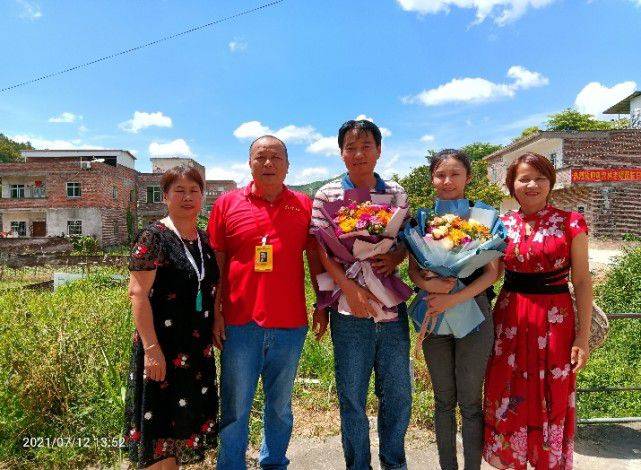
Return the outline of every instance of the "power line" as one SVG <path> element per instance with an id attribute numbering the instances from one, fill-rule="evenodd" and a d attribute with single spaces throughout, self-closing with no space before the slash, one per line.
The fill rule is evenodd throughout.
<path id="1" fill-rule="evenodd" d="M 254 8 L 245 10 L 223 18 L 215 20 L 206 24 L 200 25 L 178 33 L 171 35 L 124 50 L 80 64 L 58 71 L 54 72 L 0 89 L 0 93 L 4 92 L 33 83 L 80 69 L 88 66 L 124 55 L 167 41 L 228 21 L 271 7 L 284 2 L 286 0 L 276 0 L 261 5 Z"/>

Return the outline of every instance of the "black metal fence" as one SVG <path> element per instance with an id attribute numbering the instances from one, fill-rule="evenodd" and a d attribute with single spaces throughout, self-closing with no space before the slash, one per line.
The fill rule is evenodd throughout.
<path id="1" fill-rule="evenodd" d="M 641 386 L 636 386 L 632 387 L 606 387 L 580 388 L 576 390 L 577 394 L 577 400 L 580 394 L 595 393 L 613 393 L 626 392 L 641 392 Z M 612 418 L 608 417 L 602 418 L 582 418 L 576 420 L 578 424 L 626 423 L 641 422 L 641 416 L 636 417 L 624 417 Z M 608 320 L 627 320 L 632 319 L 641 320 L 641 313 L 615 313 L 613 314 L 607 314 Z"/>

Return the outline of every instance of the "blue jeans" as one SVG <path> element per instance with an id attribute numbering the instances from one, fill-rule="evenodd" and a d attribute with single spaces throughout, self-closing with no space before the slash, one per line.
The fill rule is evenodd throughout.
<path id="1" fill-rule="evenodd" d="M 246 468 L 245 455 L 248 443 L 248 431 L 249 417 L 259 377 L 261 377 L 265 394 L 263 439 L 260 451 L 259 462 L 262 468 L 271 469 L 285 469 L 289 463 L 286 454 L 292 432 L 293 418 L 291 407 L 291 396 L 294 381 L 308 326 L 290 329 L 266 329 L 253 322 L 240 326 L 227 326 L 225 330 L 226 337 L 221 355 L 220 401 L 221 405 L 220 432 L 220 442 L 217 461 L 217 470 L 237 470 Z"/>
<path id="2" fill-rule="evenodd" d="M 342 444 L 347 469 L 363 470 L 371 468 L 371 460 L 368 419 L 366 413 L 366 403 L 370 378 L 373 370 L 375 375 L 375 392 L 379 402 L 378 414 L 379 458 L 382 469 L 407 469 L 404 445 L 405 437 L 410 418 L 412 401 L 409 356 L 410 344 L 407 315 L 405 305 L 399 306 L 399 320 L 392 322 L 376 323 L 372 320 L 348 316 L 332 311 L 330 325 L 334 351 L 335 372 L 340 409 Z"/>

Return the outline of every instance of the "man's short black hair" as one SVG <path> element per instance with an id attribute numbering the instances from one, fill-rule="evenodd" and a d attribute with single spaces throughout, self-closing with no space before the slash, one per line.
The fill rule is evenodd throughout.
<path id="1" fill-rule="evenodd" d="M 249 147 L 249 154 L 251 158 L 251 152 L 255 143 L 260 140 L 263 139 L 270 139 L 274 140 L 278 142 L 282 145 L 285 155 L 287 162 L 288 160 L 288 151 L 286 145 L 282 140 L 275 136 L 268 134 L 260 136 L 252 141 Z"/>
<path id="2" fill-rule="evenodd" d="M 350 120 L 344 123 L 340 128 L 338 134 L 338 145 L 342 152 L 345 136 L 347 133 L 353 130 L 357 130 L 357 134 L 366 133 L 371 133 L 375 140 L 377 146 L 381 146 L 382 138 L 381 132 L 377 125 L 371 121 L 362 119 L 364 120 Z"/>

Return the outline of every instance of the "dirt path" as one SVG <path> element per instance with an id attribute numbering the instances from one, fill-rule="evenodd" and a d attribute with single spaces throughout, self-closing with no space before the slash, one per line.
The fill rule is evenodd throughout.
<path id="1" fill-rule="evenodd" d="M 602 425 L 580 426 L 575 446 L 575 469 L 580 470 L 636 470 L 641 468 L 641 423 L 625 425 Z M 340 436 L 334 436 L 323 438 L 294 437 L 287 456 L 291 459 L 290 470 L 341 470 L 345 468 L 342 452 Z M 433 434 L 429 431 L 423 431 L 420 436 L 414 431 L 409 434 L 407 449 L 408 469 L 439 469 L 437 450 Z M 375 431 L 375 419 L 370 419 L 372 450 L 372 464 L 375 470 L 380 468 L 377 461 L 378 441 Z M 459 464 L 462 469 L 461 439 L 459 434 Z M 483 462 L 482 470 L 493 468 Z"/>

